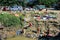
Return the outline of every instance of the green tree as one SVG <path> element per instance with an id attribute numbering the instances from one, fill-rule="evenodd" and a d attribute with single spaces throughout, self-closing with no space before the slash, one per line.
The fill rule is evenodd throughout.
<path id="1" fill-rule="evenodd" d="M 0 0 L 0 5 L 3 6 L 10 6 L 15 4 L 20 5 L 20 1 L 16 0 Z"/>
<path id="2" fill-rule="evenodd" d="M 26 7 L 27 1 L 25 0 L 20 1 L 22 0 L 0 0 L 0 6 L 12 6 L 16 4 L 19 5 L 23 5 L 21 6 Z"/>
<path id="3" fill-rule="evenodd" d="M 59 0 L 37 0 L 39 4 L 45 4 L 46 6 L 50 6 L 58 1 Z"/>

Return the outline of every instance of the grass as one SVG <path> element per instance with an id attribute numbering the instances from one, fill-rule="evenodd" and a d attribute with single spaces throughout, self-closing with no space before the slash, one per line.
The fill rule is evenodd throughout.
<path id="1" fill-rule="evenodd" d="M 6 40 L 35 40 L 35 39 L 23 37 L 24 36 L 18 36 L 13 38 L 9 38 Z"/>

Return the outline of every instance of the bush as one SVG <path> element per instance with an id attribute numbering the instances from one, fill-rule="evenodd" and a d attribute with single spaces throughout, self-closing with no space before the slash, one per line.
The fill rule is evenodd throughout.
<path id="1" fill-rule="evenodd" d="M 7 27 L 16 26 L 20 25 L 20 19 L 17 17 L 13 15 L 5 13 L 6 14 L 0 14 L 0 22 L 1 22 L 3 26 Z"/>

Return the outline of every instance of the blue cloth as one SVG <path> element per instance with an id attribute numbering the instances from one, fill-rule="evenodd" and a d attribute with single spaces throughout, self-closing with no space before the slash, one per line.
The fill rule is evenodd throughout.
<path id="1" fill-rule="evenodd" d="M 16 33 L 16 35 L 20 35 L 21 34 L 21 30 L 18 30 Z"/>

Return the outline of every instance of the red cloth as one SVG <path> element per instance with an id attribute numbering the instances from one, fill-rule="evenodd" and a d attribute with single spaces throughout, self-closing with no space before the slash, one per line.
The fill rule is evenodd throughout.
<path id="1" fill-rule="evenodd" d="M 5 8 L 4 6 L 3 11 L 6 11 L 6 7 Z"/>
<path id="2" fill-rule="evenodd" d="M 29 23 L 30 28 L 32 25 L 32 23 Z"/>

